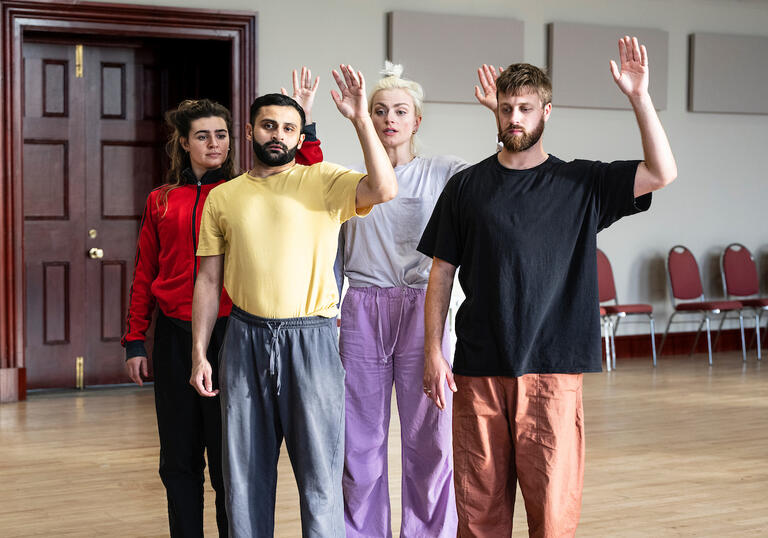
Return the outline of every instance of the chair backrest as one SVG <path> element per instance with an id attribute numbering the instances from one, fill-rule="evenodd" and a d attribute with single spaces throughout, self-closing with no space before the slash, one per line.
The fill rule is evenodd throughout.
<path id="1" fill-rule="evenodd" d="M 600 303 L 611 300 L 617 300 L 614 280 L 610 262 L 605 254 L 602 250 L 597 249 L 597 263 L 599 294 L 599 299 Z"/>
<path id="2" fill-rule="evenodd" d="M 699 269 L 697 262 L 691 252 L 685 246 L 677 245 L 670 249 L 667 260 L 667 265 L 670 284 L 672 290 L 673 300 L 692 300 L 703 299 L 703 291 Z"/>
<path id="3" fill-rule="evenodd" d="M 750 251 L 744 246 L 738 243 L 732 243 L 725 248 L 721 257 L 721 272 L 725 294 L 729 296 L 743 297 L 759 294 L 759 281 L 756 264 Z"/>

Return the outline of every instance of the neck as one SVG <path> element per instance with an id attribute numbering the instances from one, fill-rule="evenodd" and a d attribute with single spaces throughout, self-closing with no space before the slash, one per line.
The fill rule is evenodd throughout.
<path id="1" fill-rule="evenodd" d="M 511 152 L 504 148 L 497 154 L 497 158 L 500 164 L 506 168 L 517 170 L 523 170 L 532 168 L 541 164 L 547 160 L 548 154 L 543 150 L 543 146 L 540 139 L 535 145 L 521 152 Z"/>
<path id="2" fill-rule="evenodd" d="M 385 147 L 388 156 L 393 167 L 405 164 L 413 160 L 415 156 L 410 149 L 410 140 L 408 143 L 395 147 Z"/>
<path id="3" fill-rule="evenodd" d="M 289 169 L 295 165 L 295 159 L 283 165 L 277 166 L 269 166 L 258 160 L 258 158 L 254 156 L 254 166 L 249 170 L 249 174 L 254 177 L 268 177 L 282 172 Z"/>
<path id="4" fill-rule="evenodd" d="M 193 164 L 191 164 L 190 167 L 196 179 L 199 181 L 203 176 L 209 169 Z"/>

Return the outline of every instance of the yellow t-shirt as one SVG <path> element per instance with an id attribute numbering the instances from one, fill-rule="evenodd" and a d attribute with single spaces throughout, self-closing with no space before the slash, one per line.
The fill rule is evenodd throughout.
<path id="1" fill-rule="evenodd" d="M 313 316 L 333 317 L 337 314 L 338 292 L 333 270 L 337 248 L 340 225 L 350 218 L 367 214 L 370 208 L 357 214 L 355 204 L 357 185 L 364 175 L 330 163 L 323 162 L 310 166 L 296 165 L 286 171 L 264 178 L 254 177 L 246 173 L 213 189 L 207 198 L 203 212 L 197 252 L 198 257 L 224 254 L 224 285 L 235 305 L 251 314 L 267 318 L 283 318 Z"/>

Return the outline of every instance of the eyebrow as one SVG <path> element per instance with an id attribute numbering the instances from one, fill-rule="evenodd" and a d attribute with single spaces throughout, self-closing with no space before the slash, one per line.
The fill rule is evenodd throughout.
<path id="1" fill-rule="evenodd" d="M 405 106 L 403 107 L 407 107 L 410 105 L 407 103 L 395 103 L 392 108 L 396 107 Z M 387 105 L 385 104 L 380 102 L 376 102 L 375 104 L 374 102 L 374 106 L 382 106 L 386 107 Z"/>
<path id="2" fill-rule="evenodd" d="M 211 130 L 207 130 L 203 129 L 204 130 L 199 130 L 194 133 L 196 134 L 205 133 L 209 133 L 210 131 Z M 227 131 L 227 129 L 218 129 L 213 132 L 219 133 L 222 132 L 226 133 Z"/>

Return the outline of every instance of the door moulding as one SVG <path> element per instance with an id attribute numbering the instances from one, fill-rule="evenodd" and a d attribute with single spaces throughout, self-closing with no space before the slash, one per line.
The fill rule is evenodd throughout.
<path id="1" fill-rule="evenodd" d="M 248 108 L 257 91 L 257 14 L 253 12 L 208 10 L 106 3 L 82 3 L 77 1 L 17 0 L 0 0 L 0 47 L 2 51 L 0 80 L 0 401 L 14 401 L 26 398 L 24 286 L 22 151 L 23 147 L 23 117 L 21 88 L 23 35 L 26 31 L 95 36 L 120 36 L 193 40 L 198 39 L 226 41 L 231 42 L 231 97 L 234 133 L 241 132 L 248 117 Z M 238 136 L 236 140 L 245 165 L 250 154 L 245 138 Z"/>

